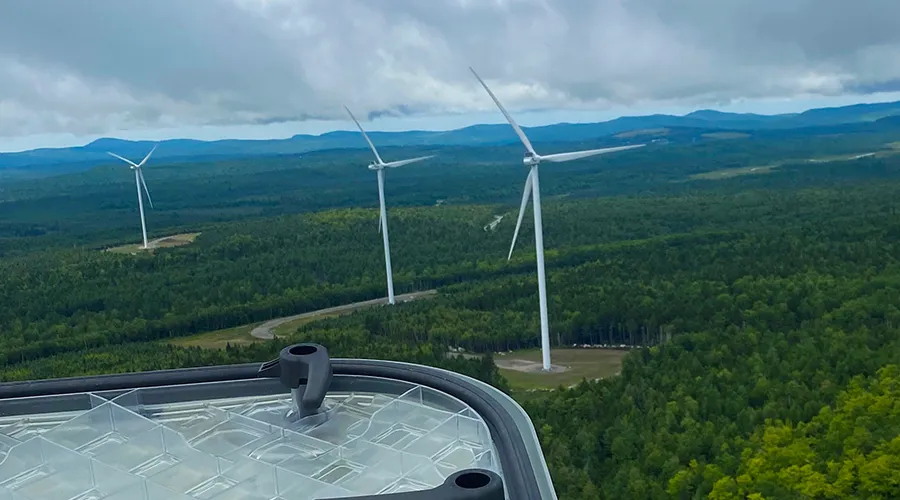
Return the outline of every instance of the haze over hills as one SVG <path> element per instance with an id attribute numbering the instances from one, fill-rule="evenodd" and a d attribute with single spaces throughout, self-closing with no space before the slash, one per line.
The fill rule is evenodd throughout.
<path id="1" fill-rule="evenodd" d="M 598 123 L 566 123 L 524 128 L 533 142 L 562 142 L 604 139 L 612 145 L 631 142 L 639 135 L 643 141 L 664 137 L 668 140 L 694 140 L 714 131 L 734 131 L 759 133 L 803 133 L 801 129 L 816 128 L 815 133 L 825 133 L 820 127 L 856 125 L 865 129 L 873 122 L 879 122 L 878 127 L 898 125 L 897 120 L 880 120 L 887 117 L 900 116 L 900 101 L 894 102 L 811 109 L 801 113 L 766 115 L 700 110 L 681 116 L 661 114 L 620 118 Z M 365 146 L 357 131 L 335 131 L 319 135 L 296 135 L 288 139 L 254 140 L 229 139 L 214 141 L 175 139 L 161 141 L 154 158 L 185 161 L 298 154 L 327 149 L 360 148 Z M 152 141 L 131 141 L 112 138 L 102 138 L 81 147 L 42 149 L 13 153 L 0 153 L 0 170 L 49 174 L 83 170 L 110 161 L 107 150 L 126 156 L 142 157 L 151 146 Z M 379 147 L 402 146 L 486 146 L 517 142 L 517 138 L 507 124 L 481 124 L 448 131 L 368 132 Z"/>

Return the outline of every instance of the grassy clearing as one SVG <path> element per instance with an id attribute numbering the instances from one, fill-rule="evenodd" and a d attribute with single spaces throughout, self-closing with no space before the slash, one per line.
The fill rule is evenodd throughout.
<path id="1" fill-rule="evenodd" d="M 598 349 L 555 349 L 551 351 L 551 358 L 554 365 L 560 365 L 566 367 L 566 371 L 559 373 L 530 373 L 503 367 L 519 361 L 525 361 L 539 364 L 541 360 L 541 353 L 539 349 L 519 351 L 511 354 L 495 356 L 495 360 L 503 376 L 509 381 L 511 389 L 516 390 L 545 389 L 552 389 L 561 386 L 567 387 L 578 383 L 585 379 L 593 380 L 617 375 L 621 369 L 622 359 L 629 352 L 622 350 Z"/>
<path id="2" fill-rule="evenodd" d="M 667 135 L 670 129 L 664 128 L 654 128 L 652 129 L 642 129 L 623 132 L 615 135 L 615 137 L 620 138 L 631 138 L 644 135 Z"/>
<path id="3" fill-rule="evenodd" d="M 105 249 L 105 251 L 124 254 L 135 254 L 142 251 L 151 251 L 158 248 L 170 248 L 185 245 L 194 242 L 197 237 L 201 233 L 187 233 L 168 236 L 148 241 L 148 249 L 142 248 L 140 243 L 136 244 L 129 244 L 111 248 Z"/>
<path id="4" fill-rule="evenodd" d="M 149 250 L 141 248 L 141 244 L 127 244 L 122 246 L 105 249 L 104 251 L 123 254 L 129 254 L 131 255 L 136 254 L 139 252 Z"/>
<path id="5" fill-rule="evenodd" d="M 707 133 L 701 134 L 701 137 L 708 139 L 736 139 L 750 137 L 750 134 L 737 132 L 713 132 L 711 133 Z"/>
<path id="6" fill-rule="evenodd" d="M 779 166 L 779 164 L 773 164 L 771 165 L 766 165 L 745 167 L 730 169 L 724 169 L 696 174 L 689 177 L 690 180 L 720 180 L 743 175 L 748 175 L 765 174 L 770 172 Z"/>
<path id="7" fill-rule="evenodd" d="M 754 166 L 729 169 L 724 169 L 692 175 L 687 180 L 719 180 L 726 179 L 742 175 L 763 174 L 769 173 L 782 165 L 789 163 L 826 163 L 842 161 L 850 161 L 873 157 L 878 158 L 895 155 L 900 153 L 900 142 L 893 142 L 885 145 L 888 149 L 878 151 L 828 156 L 813 158 L 786 160 L 776 163 L 768 165 Z"/>
<path id="8" fill-rule="evenodd" d="M 246 344 L 263 341 L 250 335 L 251 329 L 259 324 L 246 325 L 189 336 L 172 339 L 168 341 L 170 344 L 185 347 L 199 347 L 213 349 L 224 349 L 228 343 L 233 345 Z"/>
<path id="9" fill-rule="evenodd" d="M 353 313 L 360 309 L 351 309 L 351 310 L 336 312 L 324 313 L 311 317 L 300 318 L 292 321 L 287 322 L 277 326 L 272 329 L 273 334 L 277 337 L 282 337 L 294 334 L 300 326 L 316 321 Z"/>
<path id="10" fill-rule="evenodd" d="M 179 246 L 193 243 L 200 234 L 199 232 L 195 233 L 188 233 L 173 235 L 155 240 L 151 244 L 155 243 L 157 248 L 166 248 Z"/>

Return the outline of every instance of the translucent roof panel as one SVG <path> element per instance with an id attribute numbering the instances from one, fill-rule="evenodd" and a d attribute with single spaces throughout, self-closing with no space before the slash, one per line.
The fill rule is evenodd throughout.
<path id="1" fill-rule="evenodd" d="M 0 499 L 43 500 L 103 499 L 118 500 L 304 500 L 427 490 L 438 486 L 459 470 L 477 468 L 502 473 L 488 427 L 478 414 L 461 401 L 429 387 L 414 384 L 392 385 L 395 390 L 386 392 L 375 378 L 337 376 L 318 413 L 300 419 L 295 412 L 295 397 L 270 378 L 235 383 L 221 382 L 19 398 L 0 401 Z M 359 387 L 353 390 L 341 390 L 341 385 Z M 366 391 L 366 384 L 380 389 Z"/>

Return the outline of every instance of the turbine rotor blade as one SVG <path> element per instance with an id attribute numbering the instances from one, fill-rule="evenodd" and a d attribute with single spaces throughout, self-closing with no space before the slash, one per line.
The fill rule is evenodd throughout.
<path id="1" fill-rule="evenodd" d="M 518 136 L 525 147 L 527 151 L 535 155 L 537 154 L 529 140 L 522 130 L 503 106 L 494 94 L 472 67 L 468 68 L 478 80 L 498 107 Z"/>
<path id="2" fill-rule="evenodd" d="M 158 145 L 154 144 L 153 148 L 148 153 L 141 162 L 136 166 L 141 167 L 147 162 L 147 161 L 156 149 Z"/>
<path id="3" fill-rule="evenodd" d="M 135 167 L 139 166 L 133 162 L 132 161 L 111 152 L 106 153 L 112 156 L 129 164 L 134 167 Z"/>
<path id="4" fill-rule="evenodd" d="M 148 199 L 151 208 L 154 208 L 151 197 L 144 178 L 142 171 L 142 169 L 138 168 L 137 171 L 138 171 L 140 180 Z"/>
<path id="5" fill-rule="evenodd" d="M 379 208 L 378 227 L 378 233 L 380 234 L 382 230 L 382 216 L 381 211 Z"/>
<path id="6" fill-rule="evenodd" d="M 633 145 L 600 149 L 579 151 L 575 152 L 562 153 L 540 156 L 541 162 L 563 162 L 575 160 L 601 154 L 632 149 L 645 146 L 642 144 L 640 145 Z"/>
<path id="7" fill-rule="evenodd" d="M 508 257 L 508 261 L 510 260 L 517 238 L 526 208 L 532 191 L 533 175 L 533 170 L 530 170 L 527 176 L 519 213 Z"/>
<path id="8" fill-rule="evenodd" d="M 394 168 L 409 164 L 431 158 L 436 155 L 431 155 L 409 159 L 396 161 L 385 163 L 381 166 L 388 168 Z"/>
<path id="9" fill-rule="evenodd" d="M 356 124 L 365 139 L 370 147 L 376 158 L 379 164 L 384 164 L 374 145 L 359 122 L 348 108 L 344 106 L 345 109 Z"/>

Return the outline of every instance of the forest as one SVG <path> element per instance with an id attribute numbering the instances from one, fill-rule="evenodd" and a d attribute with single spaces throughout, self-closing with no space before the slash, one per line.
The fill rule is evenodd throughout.
<path id="1" fill-rule="evenodd" d="M 738 192 L 755 187 L 790 188 L 795 186 L 841 182 L 849 178 L 893 178 L 898 174 L 883 161 L 900 152 L 900 123 L 896 128 L 870 133 L 811 135 L 800 134 L 740 139 L 693 139 L 667 144 L 651 144 L 641 149 L 543 167 L 540 186 L 544 197 L 583 198 L 634 196 L 653 197 L 713 190 L 722 193 Z M 146 213 L 150 238 L 218 226 L 219 222 L 265 220 L 278 216 L 344 208 L 377 207 L 375 175 L 366 169 L 372 154 L 362 149 L 320 151 L 298 156 L 191 163 L 149 163 L 144 172 L 155 207 Z M 133 178 L 125 164 L 104 164 L 84 172 L 26 181 L 0 180 L 0 256 L 75 246 L 95 248 L 140 238 Z M 385 160 L 431 154 L 436 158 L 406 168 L 394 169 L 386 176 L 385 187 L 388 207 L 423 207 L 441 205 L 518 205 L 526 172 L 521 165 L 521 146 L 494 147 L 381 148 Z M 768 175 L 750 175 L 710 182 L 695 176 L 734 169 L 778 167 Z M 541 143 L 540 150 L 547 153 L 602 146 L 604 142 Z M 842 168 L 843 159 L 874 152 L 875 156 L 856 160 L 853 169 Z"/>
<path id="2" fill-rule="evenodd" d="M 625 358 L 620 376 L 518 397 L 535 424 L 560 499 L 632 498 L 896 498 L 900 492 L 900 367 L 900 214 L 900 157 L 892 154 L 891 137 L 873 134 L 858 137 L 725 140 L 657 148 L 541 171 L 553 345 L 612 343 L 639 347 Z M 304 324 L 287 338 L 217 350 L 171 346 L 166 340 L 385 295 L 374 182 L 362 151 L 336 151 L 270 160 L 264 165 L 242 160 L 225 164 L 161 165 L 145 174 L 158 209 L 147 220 L 156 236 L 191 230 L 202 231 L 194 244 L 133 255 L 99 251 L 138 237 L 133 184 L 113 167 L 41 180 L 7 184 L 0 193 L 0 380 L 18 380 L 269 360 L 286 344 L 300 340 L 323 343 L 334 356 L 405 360 L 453 369 L 511 391 L 494 364 L 492 353 L 537 346 L 539 325 L 531 220 L 527 216 L 511 262 L 506 260 L 524 174 L 511 148 L 441 148 L 435 164 L 386 176 L 396 292 L 437 288 L 438 297 Z M 699 174 L 773 164 L 764 174 L 697 178 Z M 447 357 L 450 346 L 486 354 L 478 359 Z M 496 215 L 506 216 L 494 231 L 482 229 Z M 857 159 L 843 157 L 874 150 L 880 154 Z"/>

